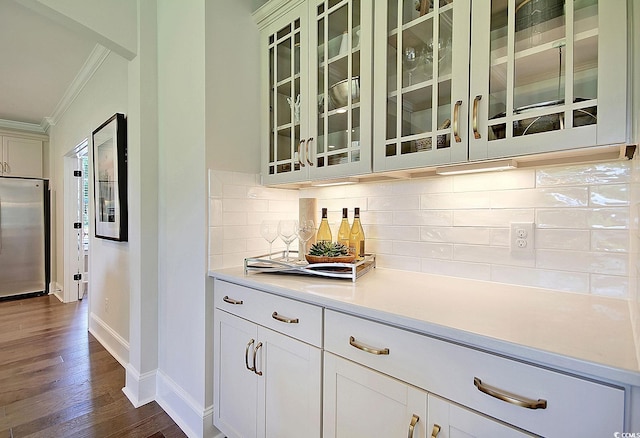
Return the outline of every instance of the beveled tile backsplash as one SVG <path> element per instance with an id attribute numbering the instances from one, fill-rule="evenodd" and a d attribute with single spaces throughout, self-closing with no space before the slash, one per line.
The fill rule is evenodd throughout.
<path id="1" fill-rule="evenodd" d="M 265 218 L 297 218 L 297 197 L 316 197 L 319 208 L 327 207 L 332 231 L 337 232 L 342 207 L 348 207 L 351 222 L 354 208 L 359 206 L 367 240 L 367 251 L 376 253 L 378 267 L 416 271 L 622 298 L 637 298 L 636 273 L 640 268 L 637 257 L 638 239 L 637 221 L 640 192 L 635 186 L 640 180 L 638 164 L 634 161 L 517 170 L 483 174 L 443 176 L 422 179 L 291 190 L 261 187 L 258 176 L 210 170 L 210 269 L 242 264 L 244 258 L 268 251 L 266 241 L 260 237 L 259 224 Z M 512 252 L 509 247 L 510 222 L 534 222 L 534 251 L 521 253 Z"/>

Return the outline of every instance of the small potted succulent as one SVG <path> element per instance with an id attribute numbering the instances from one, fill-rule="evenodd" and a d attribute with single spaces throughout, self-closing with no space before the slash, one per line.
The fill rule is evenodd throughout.
<path id="1" fill-rule="evenodd" d="M 350 254 L 348 248 L 344 245 L 338 242 L 330 242 L 322 241 L 313 244 L 310 249 L 309 254 L 304 255 L 310 264 L 321 263 L 352 263 L 355 259 L 355 254 Z"/>

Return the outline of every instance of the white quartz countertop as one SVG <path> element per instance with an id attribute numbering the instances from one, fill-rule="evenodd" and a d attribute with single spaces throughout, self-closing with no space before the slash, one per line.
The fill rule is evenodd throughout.
<path id="1" fill-rule="evenodd" d="M 617 299 L 428 274 L 377 268 L 359 278 L 356 282 L 288 274 L 245 273 L 242 267 L 209 271 L 210 276 L 235 283 L 409 329 L 418 332 L 564 371 L 619 383 L 640 386 L 639 349 L 634 338 L 628 301 Z"/>

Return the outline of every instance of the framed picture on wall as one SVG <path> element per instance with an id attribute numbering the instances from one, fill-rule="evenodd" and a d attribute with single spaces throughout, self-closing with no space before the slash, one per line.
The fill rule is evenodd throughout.
<path id="1" fill-rule="evenodd" d="M 128 241 L 127 188 L 127 138 L 126 119 L 124 114 L 116 113 L 95 130 L 92 135 L 93 169 L 95 209 L 95 237 L 118 241 Z"/>

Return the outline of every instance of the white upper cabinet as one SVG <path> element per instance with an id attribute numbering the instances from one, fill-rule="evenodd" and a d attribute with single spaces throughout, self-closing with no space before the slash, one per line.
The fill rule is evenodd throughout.
<path id="1" fill-rule="evenodd" d="M 381 171 L 540 153 L 627 142 L 627 6 L 625 0 L 492 0 L 470 4 L 470 0 L 387 0 L 386 7 L 376 8 L 375 57 L 376 61 L 375 78 L 374 171 Z"/>
<path id="2" fill-rule="evenodd" d="M 472 17 L 471 64 L 469 160 L 513 156 L 627 142 L 627 0 L 491 0 L 490 7 L 474 7 Z"/>
<path id="3" fill-rule="evenodd" d="M 261 27 L 262 75 L 262 173 L 266 184 L 291 183 L 464 162 L 625 143 L 629 140 L 627 0 L 429 0 L 290 0 L 271 0 L 255 14 Z"/>
<path id="4" fill-rule="evenodd" d="M 8 136 L 0 137 L 2 141 L 2 150 L 0 156 L 0 176 L 42 178 L 43 174 L 43 142 L 40 140 Z"/>
<path id="5" fill-rule="evenodd" d="M 371 172 L 371 123 L 372 63 L 371 46 L 373 3 L 359 0 L 309 0 L 305 2 L 272 2 L 276 17 L 261 30 L 262 65 L 268 66 L 268 75 L 263 75 L 262 90 L 263 114 L 263 175 L 265 184 L 274 184 L 332 178 Z M 288 5 L 289 9 L 283 13 L 281 9 Z"/>
<path id="6" fill-rule="evenodd" d="M 389 0 L 376 10 L 375 59 L 375 81 L 374 170 L 381 171 L 467 161 L 466 122 L 466 111 L 469 92 L 469 62 L 470 0 L 429 1 Z"/>

